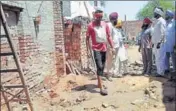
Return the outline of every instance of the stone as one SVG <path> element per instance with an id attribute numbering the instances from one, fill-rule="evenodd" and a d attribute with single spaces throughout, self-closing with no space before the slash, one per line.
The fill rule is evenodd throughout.
<path id="1" fill-rule="evenodd" d="M 149 88 L 147 88 L 144 90 L 144 94 L 149 95 L 150 93 Z"/>
<path id="2" fill-rule="evenodd" d="M 132 102 L 130 103 L 133 105 L 139 105 L 145 102 L 143 99 L 138 99 Z"/>
<path id="3" fill-rule="evenodd" d="M 156 108 L 158 107 L 157 104 L 154 104 L 153 107 Z"/>
<path id="4" fill-rule="evenodd" d="M 51 90 L 50 92 L 49 90 L 49 94 L 50 98 L 54 98 L 58 97 L 58 94 Z"/>
<path id="5" fill-rule="evenodd" d="M 115 109 L 119 108 L 119 106 L 115 105 L 110 105 L 111 107 Z"/>
<path id="6" fill-rule="evenodd" d="M 157 96 L 153 93 L 150 93 L 149 97 L 150 95 L 150 99 L 151 98 L 155 100 L 157 100 Z"/>
<path id="7" fill-rule="evenodd" d="M 106 103 L 102 103 L 102 106 L 103 108 L 107 108 L 109 105 Z"/>
<path id="8" fill-rule="evenodd" d="M 60 107 L 61 106 L 65 108 L 71 106 L 71 102 L 69 101 L 64 101 L 60 103 Z"/>
<path id="9" fill-rule="evenodd" d="M 27 106 L 23 106 L 22 111 L 28 111 L 28 110 Z"/>

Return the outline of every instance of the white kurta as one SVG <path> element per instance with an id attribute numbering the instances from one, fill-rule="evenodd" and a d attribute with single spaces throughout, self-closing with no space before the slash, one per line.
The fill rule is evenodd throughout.
<path id="1" fill-rule="evenodd" d="M 152 42 L 154 44 L 154 48 L 153 48 L 155 56 L 155 60 L 157 69 L 157 73 L 161 75 L 164 75 L 165 67 L 166 67 L 165 64 L 165 60 L 164 62 L 166 54 L 165 51 L 164 42 L 165 44 L 166 32 L 165 34 L 166 30 L 166 24 L 165 20 L 161 17 L 158 19 L 157 19 L 155 24 L 154 25 L 154 29 L 153 33 Z M 163 44 L 162 42 L 159 49 L 156 48 L 158 43 L 161 41 L 162 40 L 163 40 Z"/>
<path id="2" fill-rule="evenodd" d="M 120 42 L 122 38 L 121 35 L 120 31 L 115 28 L 112 24 L 113 23 L 108 23 L 109 28 L 110 30 L 110 34 L 112 38 L 112 42 L 113 40 L 115 51 L 116 49 L 115 55 L 114 55 L 110 52 L 110 48 L 108 45 L 107 55 L 106 66 L 105 71 L 106 69 L 107 73 L 114 73 L 117 71 L 114 71 L 118 68 L 117 65 L 118 65 L 116 61 L 117 57 L 118 58 L 117 54 L 118 56 L 118 51 L 120 46 Z"/>
<path id="3" fill-rule="evenodd" d="M 173 48 L 175 44 L 175 35 L 174 37 L 175 30 L 173 22 L 173 20 L 171 21 L 167 24 L 166 31 L 166 43 L 165 44 L 166 52 L 173 52 Z"/>
<path id="4" fill-rule="evenodd" d="M 171 21 L 167 23 L 166 36 L 166 41 L 165 46 L 166 52 L 166 56 L 165 60 L 166 70 L 169 70 L 170 66 L 170 58 L 171 56 L 173 67 L 173 69 L 176 70 L 176 63 L 175 62 L 176 58 L 174 52 L 175 38 L 175 28 L 173 20 L 174 21 L 173 19 L 172 21 Z"/>

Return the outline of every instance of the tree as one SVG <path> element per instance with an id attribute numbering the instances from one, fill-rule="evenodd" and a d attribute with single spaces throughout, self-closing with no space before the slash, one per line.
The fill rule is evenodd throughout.
<path id="1" fill-rule="evenodd" d="M 144 19 L 146 17 L 153 18 L 153 11 L 155 7 L 159 6 L 163 8 L 165 10 L 169 9 L 170 10 L 174 11 L 175 7 L 173 1 L 158 0 L 152 0 L 154 1 L 150 1 L 137 13 L 136 18 L 140 20 Z"/>

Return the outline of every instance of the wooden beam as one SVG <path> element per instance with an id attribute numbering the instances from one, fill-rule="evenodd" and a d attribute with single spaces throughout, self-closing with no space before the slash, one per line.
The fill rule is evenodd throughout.
<path id="1" fill-rule="evenodd" d="M 2 3 L 2 5 L 3 9 L 9 11 L 22 12 L 23 10 L 23 8 L 22 7 L 14 6 L 8 4 Z"/>

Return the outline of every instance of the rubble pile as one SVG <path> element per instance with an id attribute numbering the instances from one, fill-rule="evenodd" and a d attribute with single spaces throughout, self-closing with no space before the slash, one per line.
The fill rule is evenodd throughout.
<path id="1" fill-rule="evenodd" d="M 49 53 L 45 52 L 42 52 L 39 54 L 32 55 L 28 57 L 25 63 L 21 63 L 24 74 L 25 80 L 26 80 L 26 84 L 28 85 L 30 90 L 35 92 L 39 90 L 40 89 L 38 89 L 41 84 L 46 76 L 54 73 L 54 64 L 51 62 L 53 61 L 52 58 L 54 58 L 50 56 Z M 3 80 L 3 84 L 8 84 L 6 85 L 13 84 L 21 84 L 21 82 L 18 73 L 16 73 L 12 74 L 10 75 L 12 76 L 2 75 Z M 10 64 L 9 64 L 7 68 L 14 66 L 14 63 L 9 61 Z"/>

